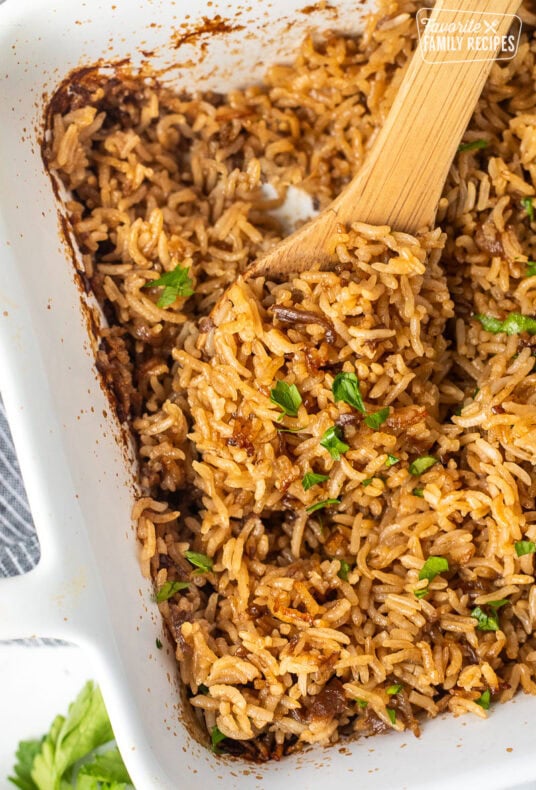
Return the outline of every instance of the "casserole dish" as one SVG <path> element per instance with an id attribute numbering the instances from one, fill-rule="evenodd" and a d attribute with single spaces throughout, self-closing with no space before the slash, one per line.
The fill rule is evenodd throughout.
<path id="1" fill-rule="evenodd" d="M 45 103 L 60 81 L 76 66 L 129 59 L 135 69 L 146 63 L 176 88 L 224 90 L 259 79 L 267 63 L 288 59 L 309 28 L 357 32 L 368 7 L 363 3 L 358 14 L 349 1 L 316 9 L 293 0 L 242 7 L 238 3 L 134 4 L 119 0 L 116 4 L 52 3 L 9 0 L 2 10 L 3 122 L 0 133 L 4 155 L 0 164 L 2 265 L 0 271 L 2 386 L 42 546 L 42 558 L 36 570 L 24 577 L 2 581 L 0 588 L 0 638 L 47 636 L 75 641 L 89 652 L 128 768 L 138 788 L 196 788 L 201 781 L 212 787 L 220 781 L 230 788 L 281 788 L 296 774 L 303 786 L 313 790 L 333 781 L 347 782 L 358 776 L 362 787 L 450 788 L 454 782 L 489 788 L 505 787 L 536 775 L 536 758 L 531 754 L 532 734 L 529 722 L 534 702 L 525 696 L 495 710 L 488 721 L 440 719 L 428 724 L 420 741 L 406 733 L 341 745 L 330 750 L 312 750 L 263 766 L 213 757 L 193 736 L 181 698 L 172 651 L 157 651 L 154 640 L 162 636 L 159 614 L 151 600 L 152 588 L 139 574 L 134 531 L 129 527 L 133 492 L 132 461 L 94 371 L 91 342 L 67 244 L 62 242 L 55 198 L 42 162 L 40 148 Z"/>

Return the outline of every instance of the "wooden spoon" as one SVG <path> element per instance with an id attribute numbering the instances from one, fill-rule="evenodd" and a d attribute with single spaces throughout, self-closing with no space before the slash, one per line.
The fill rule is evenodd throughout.
<path id="1" fill-rule="evenodd" d="M 460 52 L 427 52 L 425 61 L 419 46 L 412 59 L 390 112 L 363 167 L 344 190 L 326 209 L 255 262 L 244 275 L 245 279 L 263 276 L 279 279 L 294 272 L 303 271 L 318 263 L 325 265 L 336 259 L 330 244 L 338 225 L 359 221 L 377 225 L 388 225 L 394 229 L 412 233 L 434 224 L 437 207 L 450 166 L 488 76 L 498 49 L 484 54 L 479 50 L 462 50 L 465 62 L 455 62 Z M 513 17 L 501 15 L 515 13 L 521 4 L 519 0 L 494 0 L 492 4 L 481 0 L 446 0 L 447 13 L 436 5 L 428 24 L 447 20 L 467 25 L 469 21 L 485 30 L 490 22 L 499 19 L 495 29 L 498 36 L 507 35 Z"/>

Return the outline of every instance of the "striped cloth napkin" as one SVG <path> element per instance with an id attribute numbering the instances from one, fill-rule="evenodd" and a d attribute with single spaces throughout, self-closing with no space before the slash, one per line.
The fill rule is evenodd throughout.
<path id="1" fill-rule="evenodd" d="M 39 545 L 25 491 L 3 404 L 0 398 L 0 576 L 11 576 L 27 572 L 35 566 L 39 557 Z"/>

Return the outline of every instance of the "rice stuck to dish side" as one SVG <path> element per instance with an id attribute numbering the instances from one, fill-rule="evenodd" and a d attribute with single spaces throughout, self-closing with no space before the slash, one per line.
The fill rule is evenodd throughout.
<path id="1" fill-rule="evenodd" d="M 534 553 L 536 549 L 536 267 L 535 259 L 536 101 L 534 78 L 536 44 L 527 25 L 514 60 L 496 63 L 445 185 L 436 228 L 414 236 L 360 223 L 340 228 L 332 244 L 337 265 L 329 272 L 317 268 L 282 283 L 242 279 L 248 265 L 280 239 L 283 232 L 271 213 L 291 184 L 305 189 L 324 208 L 359 168 L 393 100 L 416 41 L 414 3 L 390 4 L 388 12 L 370 20 L 363 37 L 306 41 L 293 66 L 273 66 L 263 84 L 227 94 L 176 95 L 136 77 L 105 78 L 96 71 L 75 86 L 63 87 L 53 101 L 48 163 L 73 195 L 66 205 L 91 286 L 109 318 L 96 363 L 137 437 L 142 498 L 135 507 L 145 573 L 153 575 L 159 608 L 175 641 L 180 673 L 214 748 L 259 759 L 277 758 L 308 743 L 331 744 L 343 736 L 409 729 L 418 734 L 422 720 L 444 711 L 485 716 L 520 690 L 536 694 Z M 260 189 L 267 182 L 276 188 L 279 198 L 269 202 Z M 229 296 L 208 316 L 227 287 Z"/>

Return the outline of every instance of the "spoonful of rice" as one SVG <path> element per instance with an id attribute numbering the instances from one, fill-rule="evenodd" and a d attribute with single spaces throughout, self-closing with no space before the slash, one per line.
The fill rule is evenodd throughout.
<path id="1" fill-rule="evenodd" d="M 410 233 L 433 226 L 439 201 L 451 163 L 457 151 L 475 149 L 486 146 L 486 140 L 472 139 L 459 146 L 495 58 L 506 60 L 515 56 L 520 24 L 515 14 L 520 5 L 519 0 L 495 0 L 492 12 L 489 5 L 479 0 L 458 0 L 448 4 L 450 8 L 421 9 L 418 13 L 419 45 L 410 63 L 391 110 L 363 166 L 343 191 L 328 207 L 254 263 L 245 274 L 246 279 L 264 276 L 278 278 L 306 270 L 317 264 L 326 266 L 334 261 L 338 229 L 344 232 L 345 226 L 357 222 L 383 226 Z"/>

